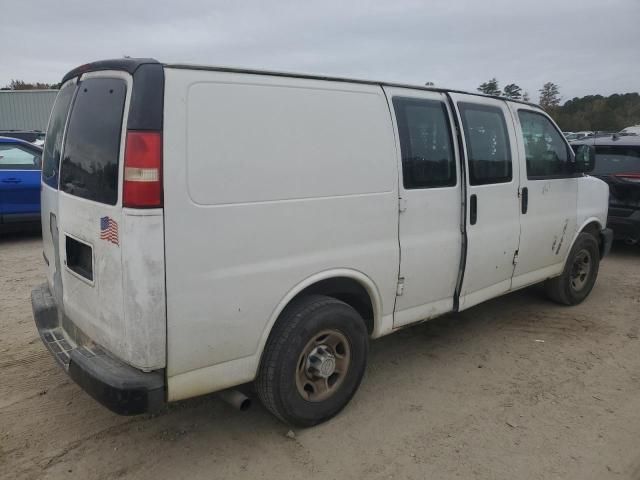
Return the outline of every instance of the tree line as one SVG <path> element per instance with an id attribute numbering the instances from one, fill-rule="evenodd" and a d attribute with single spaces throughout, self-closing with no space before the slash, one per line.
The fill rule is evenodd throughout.
<path id="1" fill-rule="evenodd" d="M 552 82 L 547 82 L 539 90 L 539 105 L 553 117 L 563 131 L 597 130 L 602 131 L 618 131 L 628 126 L 640 124 L 640 95 L 636 93 L 616 94 L 606 97 L 599 95 L 590 95 L 569 100 L 563 104 L 559 86 Z M 477 90 L 484 94 L 503 97 L 530 102 L 530 94 L 514 83 L 507 84 L 501 90 L 498 80 L 494 77 L 480 85 Z M 7 90 L 58 89 L 61 84 L 51 84 L 39 82 L 32 83 L 16 79 L 0 89 Z M 434 82 L 427 82 L 426 85 L 432 86 Z"/>
<path id="2" fill-rule="evenodd" d="M 55 84 L 51 84 L 38 82 L 34 83 L 26 82 L 23 80 L 11 80 L 10 83 L 0 88 L 0 90 L 30 90 L 53 89 L 59 89 L 60 85 L 59 83 Z"/>
<path id="3" fill-rule="evenodd" d="M 616 132 L 628 126 L 640 124 L 640 97 L 638 93 L 615 94 L 605 97 L 601 95 L 590 95 L 583 97 L 576 97 L 561 104 L 562 100 L 559 86 L 552 82 L 547 82 L 538 91 L 540 95 L 538 104 L 551 115 L 563 131 L 607 131 Z M 523 91 L 516 83 L 508 84 L 501 90 L 497 79 L 495 77 L 483 83 L 476 89 L 480 92 L 488 95 L 501 96 L 516 100 L 530 101 L 528 93 Z"/>

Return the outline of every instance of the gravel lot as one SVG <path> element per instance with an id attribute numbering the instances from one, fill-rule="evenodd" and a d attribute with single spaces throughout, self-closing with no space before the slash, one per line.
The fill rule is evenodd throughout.
<path id="1" fill-rule="evenodd" d="M 323 479 L 368 478 L 596 479 L 640 477 L 640 249 L 617 245 L 601 266 L 600 276 L 590 297 L 582 305 L 566 309 L 545 300 L 539 288 L 526 289 L 463 312 L 442 318 L 373 342 L 369 369 L 358 394 L 344 412 L 328 423 L 309 430 L 296 430 L 294 439 L 287 436 L 289 428 L 275 420 L 257 403 L 248 413 L 237 412 L 211 395 L 171 406 L 166 413 L 153 417 L 119 417 L 102 408 L 69 380 L 40 343 L 32 318 L 29 297 L 31 287 L 45 280 L 40 241 L 36 236 L 0 237 L 0 479 L 57 478 L 100 479 L 126 478 L 251 479 L 319 478 Z"/>

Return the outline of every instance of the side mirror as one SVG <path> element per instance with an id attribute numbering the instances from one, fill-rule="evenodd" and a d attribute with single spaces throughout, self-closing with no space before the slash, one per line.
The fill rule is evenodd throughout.
<path id="1" fill-rule="evenodd" d="M 588 173 L 594 170 L 595 164 L 595 147 L 592 145 L 586 145 L 582 144 L 575 147 L 575 164 L 574 171 L 581 173 Z"/>

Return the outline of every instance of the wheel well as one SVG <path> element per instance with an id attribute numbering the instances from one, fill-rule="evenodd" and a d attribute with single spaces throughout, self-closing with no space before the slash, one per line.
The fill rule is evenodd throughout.
<path id="1" fill-rule="evenodd" d="M 357 281 L 351 278 L 345 277 L 337 277 L 320 281 L 307 287 L 296 295 L 292 301 L 304 295 L 315 294 L 330 296 L 346 303 L 357 311 L 364 321 L 369 334 L 373 333 L 374 323 L 374 310 L 372 300 L 366 289 Z"/>
<path id="2" fill-rule="evenodd" d="M 593 221 L 586 225 L 585 225 L 581 232 L 588 233 L 592 235 L 598 243 L 598 245 L 600 252 L 601 257 L 603 252 L 604 247 L 601 234 L 600 236 L 601 227 L 597 221 Z"/>
<path id="3" fill-rule="evenodd" d="M 585 226 L 582 230 L 582 232 L 592 234 L 594 237 L 599 238 L 599 234 L 601 229 L 598 223 L 594 221 Z"/>

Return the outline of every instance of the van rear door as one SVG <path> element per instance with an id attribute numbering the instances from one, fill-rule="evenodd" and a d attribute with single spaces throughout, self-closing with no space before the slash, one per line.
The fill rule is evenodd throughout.
<path id="1" fill-rule="evenodd" d="M 82 332 L 81 338 L 88 338 L 129 364 L 143 370 L 152 370 L 165 366 L 165 317 L 163 220 L 161 204 L 151 205 L 147 209 L 123 208 L 123 185 L 126 149 L 145 155 L 146 144 L 142 140 L 127 145 L 127 138 L 137 140 L 141 132 L 127 132 L 127 126 L 135 78 L 130 73 L 116 70 L 89 72 L 79 78 L 75 96 L 68 120 L 60 164 L 57 223 L 62 294 L 63 325 L 68 333 L 77 329 Z M 151 184 L 145 176 L 149 172 L 143 168 L 133 168 L 132 175 L 142 177 L 142 191 Z M 132 197 L 141 191 L 130 184 Z M 161 145 L 157 142 L 155 155 L 159 158 Z M 159 170 L 151 180 L 160 183 Z M 160 138 L 160 132 L 151 132 L 152 138 Z"/>
<path id="2" fill-rule="evenodd" d="M 43 149 L 42 164 L 41 197 L 41 218 L 43 245 L 43 254 L 47 267 L 47 279 L 49 287 L 59 305 L 62 301 L 61 265 L 60 261 L 58 239 L 59 235 L 57 223 L 58 217 L 58 187 L 59 171 L 64 134 L 72 101 L 75 95 L 77 83 L 77 78 L 72 78 L 63 84 L 56 98 L 49 121 Z"/>

